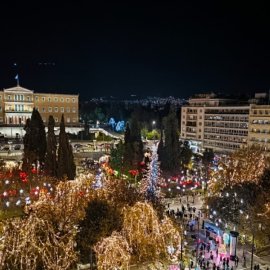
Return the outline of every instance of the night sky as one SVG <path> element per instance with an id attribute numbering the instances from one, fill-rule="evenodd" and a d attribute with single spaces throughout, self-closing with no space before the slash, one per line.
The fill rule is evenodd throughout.
<path id="1" fill-rule="evenodd" d="M 101 96 L 125 96 L 130 94 L 187 97 L 192 94 L 201 92 L 220 91 L 226 93 L 266 91 L 270 88 L 270 23 L 269 9 L 264 5 L 253 1 L 254 5 L 247 5 L 246 1 L 233 1 L 235 5 L 229 5 L 227 1 L 216 1 L 211 3 L 206 1 L 141 2 L 135 1 L 67 1 L 61 5 L 44 1 L 29 2 L 25 1 L 5 1 L 6 4 L 1 3 L 0 30 L 1 37 L 0 64 L 0 89 L 16 85 L 14 77 L 19 72 L 21 86 L 40 92 L 80 93 L 82 99 Z M 237 7 L 236 2 L 242 2 Z"/>

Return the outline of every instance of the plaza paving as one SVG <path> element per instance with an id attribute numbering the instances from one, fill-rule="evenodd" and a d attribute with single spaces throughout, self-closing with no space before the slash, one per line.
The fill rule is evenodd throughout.
<path id="1" fill-rule="evenodd" d="M 195 216 L 200 216 L 199 214 L 201 210 L 203 202 L 203 198 L 200 194 L 194 197 L 194 203 L 192 198 L 190 195 L 189 197 L 185 196 L 177 198 L 169 199 L 165 199 L 164 202 L 168 210 L 172 210 L 177 211 L 177 209 L 182 209 L 183 204 L 187 210 L 187 203 L 191 208 L 195 207 L 196 209 Z M 239 258 L 239 262 L 237 268 L 234 261 L 230 261 L 229 265 L 229 269 L 236 269 L 240 270 L 245 269 L 251 269 L 250 264 L 251 266 L 251 246 L 245 248 L 246 252 L 245 251 L 246 257 L 246 263 L 244 266 L 243 253 L 243 246 L 239 244 L 237 246 L 237 255 Z M 188 244 L 189 250 L 196 250 L 196 240 L 192 239 L 192 235 L 200 236 L 199 237 L 200 240 L 206 242 L 205 232 L 201 229 L 201 225 L 199 232 L 196 225 L 193 232 L 188 231 L 188 226 L 186 226 L 187 234 L 185 240 Z M 219 265 L 221 270 L 223 267 L 223 263 L 220 259 L 220 254 L 216 255 L 216 250 L 212 249 L 213 259 L 214 260 L 210 260 L 210 252 L 203 251 L 204 258 L 205 256 L 205 261 L 209 261 L 209 268 L 207 269 L 212 269 L 213 264 Z M 255 265 L 259 264 L 261 269 L 266 270 L 268 266 L 270 269 L 270 256 L 263 257 L 259 258 L 258 256 L 254 255 L 253 264 L 253 270 Z M 196 257 L 189 254 L 190 259 L 195 263 L 193 269 L 195 269 Z M 199 224 L 202 224 L 204 218 L 202 214 Z M 227 247 L 225 256 L 229 257 L 229 251 Z M 185 218 L 184 224 L 188 223 L 188 218 Z M 184 269 L 190 269 L 188 266 Z"/>

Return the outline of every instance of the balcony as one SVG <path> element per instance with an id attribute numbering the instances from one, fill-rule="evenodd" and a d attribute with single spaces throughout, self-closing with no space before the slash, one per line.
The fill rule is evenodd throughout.
<path id="1" fill-rule="evenodd" d="M 241 137 L 246 137 L 248 136 L 248 132 L 247 130 L 245 134 L 241 133 L 228 133 L 224 132 L 212 131 L 208 131 L 204 130 L 204 133 L 207 134 L 216 134 L 220 135 L 231 136 L 236 137 L 234 136 Z"/>
<path id="2" fill-rule="evenodd" d="M 20 111 L 13 109 L 5 109 L 5 111 L 3 112 L 8 113 L 32 113 L 32 109 L 30 110 L 26 110 Z"/>
<path id="3" fill-rule="evenodd" d="M 4 99 L 4 102 L 7 103 L 18 104 L 16 103 L 21 104 L 31 104 L 32 103 L 33 105 L 34 101 L 32 100 L 26 100 L 20 101 L 12 99 Z"/>
<path id="4" fill-rule="evenodd" d="M 209 111 L 205 110 L 205 114 L 220 115 L 246 115 L 244 114 L 249 115 L 249 111 L 247 110 L 241 111 L 243 110 L 231 111 L 225 111 L 213 110 Z"/>
<path id="5" fill-rule="evenodd" d="M 192 122 L 188 121 L 186 124 L 186 126 L 192 127 L 196 127 L 197 125 L 197 123 L 196 122 Z"/>

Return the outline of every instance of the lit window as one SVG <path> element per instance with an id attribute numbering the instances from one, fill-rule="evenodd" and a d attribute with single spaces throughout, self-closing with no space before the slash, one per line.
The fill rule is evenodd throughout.
<path id="1" fill-rule="evenodd" d="M 72 112 L 75 113 L 76 113 L 76 108 L 73 107 Z"/>
<path id="2" fill-rule="evenodd" d="M 67 123 L 70 123 L 70 118 L 67 118 Z"/>
<path id="3" fill-rule="evenodd" d="M 70 113 L 70 108 L 68 106 L 66 109 L 67 114 L 68 113 Z"/>

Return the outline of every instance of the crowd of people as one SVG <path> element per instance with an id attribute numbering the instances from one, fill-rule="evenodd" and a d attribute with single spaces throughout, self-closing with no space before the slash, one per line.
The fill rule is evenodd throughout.
<path id="1" fill-rule="evenodd" d="M 231 260 L 229 253 L 225 250 L 221 250 L 220 243 L 216 241 L 210 237 L 206 237 L 201 230 L 201 226 L 204 222 L 204 218 L 199 208 L 201 198 L 201 194 L 197 194 L 189 195 L 182 196 L 177 199 L 177 202 L 168 201 L 167 206 L 166 213 L 180 223 L 186 232 L 187 237 L 193 238 L 195 240 L 193 244 L 190 245 L 194 247 L 192 251 L 192 258 L 188 266 L 189 269 L 208 270 L 236 270 L 241 266 L 246 267 L 246 256 L 244 252 L 242 257 L 235 256 L 234 260 Z M 260 265 L 255 263 L 253 268 L 256 270 L 260 270 L 261 269 Z M 180 263 L 180 270 L 184 269 Z M 269 270 L 268 266 L 265 270 Z"/>

